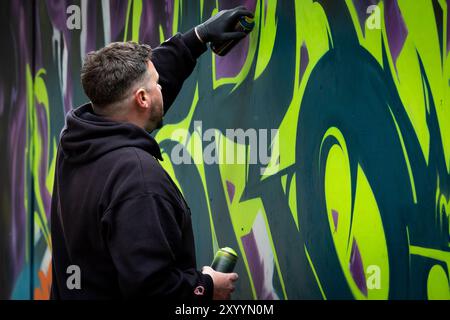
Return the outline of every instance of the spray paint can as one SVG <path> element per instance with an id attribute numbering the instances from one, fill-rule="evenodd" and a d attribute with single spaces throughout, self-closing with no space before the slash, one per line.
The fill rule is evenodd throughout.
<path id="1" fill-rule="evenodd" d="M 240 40 L 227 40 L 229 41 L 225 41 L 216 43 L 211 43 L 210 46 L 213 52 L 220 56 L 223 56 L 227 54 Z M 234 29 L 236 31 L 241 31 L 246 33 L 246 34 L 250 33 L 253 29 L 255 25 L 255 23 L 253 18 L 246 16 L 242 16 L 239 20 Z"/>
<path id="2" fill-rule="evenodd" d="M 211 265 L 211 268 L 218 272 L 229 273 L 233 272 L 233 271 L 238 259 L 238 255 L 237 254 L 232 248 L 226 247 L 218 250 Z"/>

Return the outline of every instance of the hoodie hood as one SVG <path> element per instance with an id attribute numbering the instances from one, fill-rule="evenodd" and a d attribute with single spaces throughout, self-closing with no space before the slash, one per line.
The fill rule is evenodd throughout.
<path id="1" fill-rule="evenodd" d="M 65 159 L 72 163 L 86 163 L 98 158 L 107 153 L 120 148 L 127 147 L 134 147 L 142 149 L 148 152 L 156 158 L 162 161 L 161 151 L 158 144 L 148 132 L 141 128 L 133 124 L 125 122 L 116 122 L 94 114 L 92 104 L 88 103 L 68 112 L 66 119 L 66 124 L 61 133 L 61 149 Z"/>

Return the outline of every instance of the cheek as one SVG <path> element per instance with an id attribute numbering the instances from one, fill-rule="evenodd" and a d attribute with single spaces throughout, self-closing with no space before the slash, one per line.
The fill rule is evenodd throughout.
<path id="1" fill-rule="evenodd" d="M 161 107 L 162 110 L 163 108 L 163 98 L 162 93 L 159 89 L 158 95 L 159 101 L 159 103 Z"/>
<path id="2" fill-rule="evenodd" d="M 162 94 L 160 90 L 156 89 L 152 96 L 153 103 L 152 101 L 153 106 L 152 110 L 152 115 L 155 116 L 159 117 L 163 115 L 164 111 L 163 106 L 163 98 Z"/>

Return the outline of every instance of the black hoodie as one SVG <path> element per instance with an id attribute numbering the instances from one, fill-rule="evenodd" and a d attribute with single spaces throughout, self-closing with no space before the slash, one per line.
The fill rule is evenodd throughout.
<path id="1" fill-rule="evenodd" d="M 162 159 L 158 144 L 145 130 L 132 124 L 114 122 L 94 114 L 91 104 L 87 104 L 67 113 L 66 124 L 62 131 L 58 151 L 51 214 L 53 268 L 52 299 L 105 299 L 156 298 L 192 301 L 211 300 L 213 291 L 212 278 L 197 271 L 190 209 L 177 187 L 158 161 Z M 160 75 L 166 112 L 195 65 L 196 59 L 207 48 L 196 39 L 192 30 L 184 35 L 178 34 L 153 51 L 152 61 Z"/>

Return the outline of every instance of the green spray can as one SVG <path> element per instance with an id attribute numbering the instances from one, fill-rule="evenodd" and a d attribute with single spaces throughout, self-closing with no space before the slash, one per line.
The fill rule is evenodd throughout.
<path id="1" fill-rule="evenodd" d="M 220 56 L 223 56 L 227 54 L 239 41 L 240 40 L 227 40 L 229 41 L 224 41 L 216 43 L 211 43 L 210 46 L 213 52 Z M 255 25 L 254 19 L 250 17 L 246 16 L 242 16 L 236 25 L 234 29 L 234 31 L 241 31 L 246 33 L 246 34 L 250 33 L 253 29 Z"/>
<path id="2" fill-rule="evenodd" d="M 211 268 L 218 272 L 229 273 L 233 272 L 233 271 L 238 259 L 238 256 L 236 252 L 232 248 L 226 247 L 218 250 L 211 265 Z"/>

